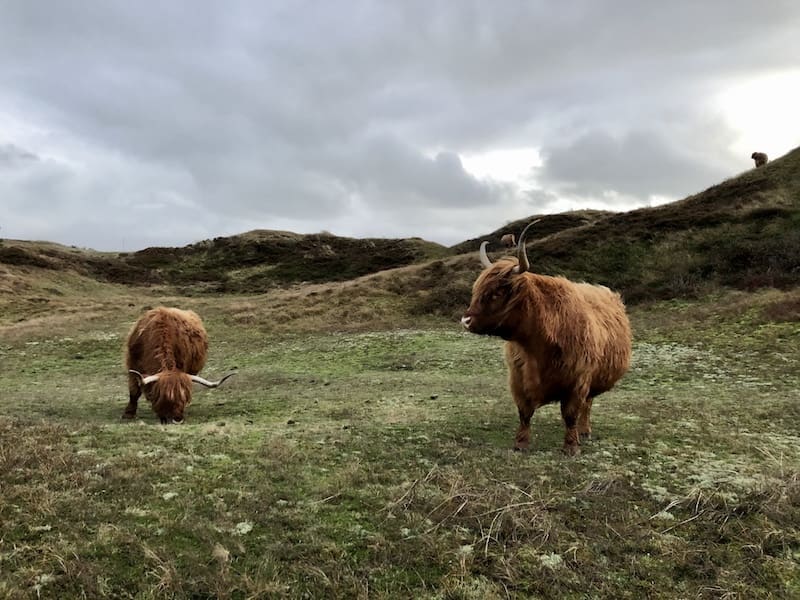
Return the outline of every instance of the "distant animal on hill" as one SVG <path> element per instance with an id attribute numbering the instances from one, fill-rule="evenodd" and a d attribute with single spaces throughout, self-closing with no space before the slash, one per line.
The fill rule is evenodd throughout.
<path id="1" fill-rule="evenodd" d="M 516 434 L 515 449 L 528 449 L 531 419 L 536 409 L 548 403 L 559 402 L 565 429 L 563 450 L 568 456 L 580 453 L 580 440 L 591 438 L 591 404 L 596 396 L 611 389 L 628 370 L 631 354 L 631 329 L 624 305 L 619 295 L 605 287 L 532 273 L 525 249 L 525 236 L 535 221 L 525 228 L 517 242 L 517 258 L 501 259 L 492 264 L 486 253 L 487 241 L 480 245 L 480 257 L 484 270 L 474 283 L 471 302 L 461 321 L 466 330 L 477 334 L 498 336 L 505 340 L 505 357 L 508 369 L 510 391 L 517 406 L 520 424 Z"/>
<path id="2" fill-rule="evenodd" d="M 227 375 L 217 382 L 211 382 L 197 375 L 205 364 L 208 350 L 208 336 L 200 318 L 194 311 L 163 307 L 159 307 L 149 311 L 139 318 L 129 333 L 126 348 L 126 363 L 128 370 L 128 384 L 130 399 L 123 414 L 124 419 L 135 419 L 139 397 L 143 391 L 162 424 L 168 422 L 179 423 L 183 421 L 185 408 L 192 400 L 192 381 L 211 388 L 216 388 L 235 373 Z"/>
<path id="3" fill-rule="evenodd" d="M 768 161 L 768 155 L 762 152 L 753 152 L 751 157 L 755 162 L 755 167 L 757 168 L 766 165 Z"/>
<path id="4" fill-rule="evenodd" d="M 515 237 L 513 233 L 504 234 L 501 238 L 501 243 L 506 249 L 515 247 Z"/>

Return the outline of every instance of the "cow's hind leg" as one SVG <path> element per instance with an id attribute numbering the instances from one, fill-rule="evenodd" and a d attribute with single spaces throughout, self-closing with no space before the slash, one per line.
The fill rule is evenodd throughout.
<path id="1" fill-rule="evenodd" d="M 142 386 L 140 378 L 136 374 L 128 373 L 129 402 L 124 411 L 122 417 L 124 419 L 134 419 L 136 416 L 138 404 L 138 400 L 142 393 Z"/>
<path id="2" fill-rule="evenodd" d="M 578 427 L 579 439 L 582 443 L 582 441 L 590 440 L 592 436 L 591 421 L 591 411 L 593 398 L 589 397 L 582 404 L 579 413 L 577 429 Z"/>

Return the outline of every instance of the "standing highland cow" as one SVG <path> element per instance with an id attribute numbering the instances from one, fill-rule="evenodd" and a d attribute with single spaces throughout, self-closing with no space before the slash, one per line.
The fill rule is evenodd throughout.
<path id="1" fill-rule="evenodd" d="M 126 359 L 130 399 L 123 414 L 124 419 L 135 419 L 139 397 L 143 391 L 161 422 L 179 423 L 183 421 L 185 408 L 192 400 L 192 381 L 215 389 L 234 373 L 228 375 L 216 382 L 210 382 L 197 375 L 206 363 L 208 347 L 208 337 L 200 318 L 195 312 L 171 308 L 160 307 L 149 311 L 136 322 L 128 336 Z"/>
<path id="2" fill-rule="evenodd" d="M 515 237 L 513 233 L 504 234 L 501 238 L 501 243 L 505 248 L 509 249 L 515 246 Z"/>
<path id="3" fill-rule="evenodd" d="M 568 456 L 580 454 L 580 438 L 587 439 L 591 436 L 590 414 L 594 397 L 612 388 L 628 369 L 631 355 L 631 331 L 624 305 L 619 295 L 605 287 L 570 281 L 564 278 L 540 275 L 530 272 L 525 246 L 525 237 L 533 221 L 525 229 L 518 239 L 517 258 L 500 259 L 492 265 L 486 254 L 486 241 L 480 245 L 480 258 L 485 269 L 474 283 L 471 303 L 462 320 L 463 326 L 472 333 L 498 336 L 506 340 L 505 351 L 511 393 L 518 408 L 520 424 L 516 436 L 515 449 L 528 449 L 530 436 L 530 422 L 535 410 L 548 403 L 560 402 L 565 431 L 563 450 Z"/>
<path id="4" fill-rule="evenodd" d="M 751 157 L 755 163 L 755 167 L 758 168 L 763 166 L 767 164 L 768 160 L 767 154 L 760 152 L 752 152 Z"/>

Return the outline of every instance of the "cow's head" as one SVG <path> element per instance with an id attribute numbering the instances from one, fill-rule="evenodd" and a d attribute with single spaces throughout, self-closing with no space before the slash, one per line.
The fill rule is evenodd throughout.
<path id="1" fill-rule="evenodd" d="M 139 378 L 145 394 L 154 411 L 159 417 L 162 424 L 171 423 L 182 423 L 184 419 L 184 409 L 190 404 L 192 397 L 192 382 L 198 383 L 206 387 L 215 388 L 236 373 L 230 373 L 218 381 L 212 382 L 196 375 L 190 375 L 177 370 L 170 370 L 151 375 L 144 375 L 134 370 L 129 371 Z"/>
<path id="2" fill-rule="evenodd" d="M 484 269 L 473 285 L 471 304 L 461 320 L 462 325 L 472 333 L 487 335 L 495 335 L 509 340 L 517 329 L 520 316 L 519 305 L 524 293 L 522 288 L 526 285 L 524 279 L 521 275 L 528 271 L 530 267 L 525 248 L 525 238 L 529 228 L 539 220 L 529 224 L 520 235 L 517 245 L 516 259 L 504 258 L 492 263 L 486 253 L 487 242 L 482 242 L 480 249 L 480 259 Z"/>

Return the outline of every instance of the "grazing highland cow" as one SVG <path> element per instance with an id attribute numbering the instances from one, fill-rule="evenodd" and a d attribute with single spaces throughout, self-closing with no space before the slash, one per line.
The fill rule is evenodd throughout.
<path id="1" fill-rule="evenodd" d="M 753 152 L 751 157 L 755 162 L 755 167 L 757 168 L 766 165 L 768 161 L 768 155 L 762 152 Z"/>
<path id="2" fill-rule="evenodd" d="M 628 369 L 631 352 L 631 331 L 625 308 L 619 295 L 602 286 L 573 282 L 561 277 L 553 277 L 531 273 L 525 247 L 525 237 L 533 221 L 521 234 L 517 246 L 517 258 L 500 259 L 492 265 L 486 254 L 486 241 L 480 245 L 480 258 L 485 269 L 474 283 L 471 303 L 462 320 L 463 326 L 472 333 L 498 336 L 506 340 L 505 351 L 511 393 L 518 408 L 520 423 L 516 436 L 515 449 L 528 449 L 531 419 L 535 410 L 545 404 L 559 402 L 566 431 L 563 450 L 568 455 L 579 455 L 580 438 L 588 439 L 591 434 L 590 414 L 594 397 L 612 388 Z"/>
<path id="3" fill-rule="evenodd" d="M 510 234 L 504 234 L 501 238 L 501 243 L 504 247 L 508 249 L 514 247 L 516 242 L 515 243 L 515 238 L 514 234 L 508 233 Z"/>
<path id="4" fill-rule="evenodd" d="M 161 307 L 148 311 L 136 323 L 128 335 L 126 359 L 130 400 L 123 414 L 124 419 L 135 419 L 139 397 L 143 391 L 162 423 L 179 423 L 183 421 L 185 407 L 191 402 L 193 381 L 212 388 L 219 387 L 233 372 L 217 382 L 211 382 L 196 375 L 206 363 L 208 344 L 207 334 L 199 317 L 195 312 L 171 308 Z"/>

